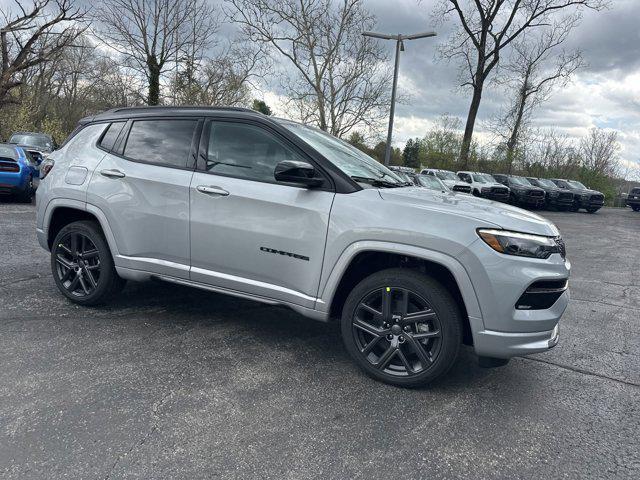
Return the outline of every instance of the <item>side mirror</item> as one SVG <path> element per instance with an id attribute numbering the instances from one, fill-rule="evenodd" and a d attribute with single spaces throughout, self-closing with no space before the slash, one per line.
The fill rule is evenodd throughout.
<path id="1" fill-rule="evenodd" d="M 324 179 L 316 176 L 315 168 L 310 164 L 306 162 L 290 160 L 286 160 L 278 163 L 275 168 L 274 176 L 277 181 L 304 185 L 308 187 L 319 187 L 324 181 Z"/>

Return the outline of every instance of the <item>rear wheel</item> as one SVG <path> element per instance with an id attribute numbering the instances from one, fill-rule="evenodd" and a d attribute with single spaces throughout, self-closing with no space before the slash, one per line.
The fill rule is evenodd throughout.
<path id="1" fill-rule="evenodd" d="M 396 386 L 415 387 L 429 383 L 447 372 L 456 360 L 462 338 L 462 319 L 458 306 L 452 296 L 439 282 L 420 272 L 404 269 L 389 269 L 371 275 L 359 283 L 348 296 L 343 311 L 341 322 L 343 340 L 348 351 L 360 367 L 373 378 Z"/>
<path id="2" fill-rule="evenodd" d="M 30 203 L 32 200 L 35 189 L 34 190 L 34 185 L 33 178 L 31 177 L 30 176 L 26 187 L 24 192 L 19 195 L 19 201 Z"/>
<path id="3" fill-rule="evenodd" d="M 105 302 L 114 294 L 121 290 L 124 285 L 124 280 L 117 275 L 108 245 L 98 224 L 90 221 L 78 221 L 63 227 L 56 237 L 51 250 L 51 267 L 55 282 L 60 291 L 73 302 L 84 305 L 93 305 Z"/>

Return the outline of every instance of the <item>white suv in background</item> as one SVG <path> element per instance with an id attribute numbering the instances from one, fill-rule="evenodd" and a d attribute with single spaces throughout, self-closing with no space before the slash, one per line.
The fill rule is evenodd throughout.
<path id="1" fill-rule="evenodd" d="M 471 187 L 466 183 L 461 181 L 455 173 L 451 171 L 439 169 L 423 169 L 421 172 L 422 175 L 429 175 L 434 176 L 438 178 L 448 187 L 453 191 L 465 193 L 471 193 Z"/>
<path id="2" fill-rule="evenodd" d="M 471 186 L 471 193 L 475 196 L 503 202 L 509 202 L 510 196 L 510 189 L 507 187 L 497 182 L 491 175 L 479 172 L 465 171 L 458 171 L 457 175 L 459 179 L 467 184 Z"/>

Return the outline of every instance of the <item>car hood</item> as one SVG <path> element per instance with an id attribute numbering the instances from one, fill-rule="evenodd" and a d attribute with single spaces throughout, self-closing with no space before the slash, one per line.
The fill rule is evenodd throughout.
<path id="1" fill-rule="evenodd" d="M 574 190 L 569 190 L 571 191 L 575 194 L 580 195 L 586 195 L 584 194 L 594 195 L 596 194 L 603 195 L 602 192 L 596 191 L 597 190 L 585 189 L 578 189 Z"/>
<path id="2" fill-rule="evenodd" d="M 411 187 L 406 188 L 384 189 L 379 190 L 381 197 L 386 201 L 394 202 L 404 208 L 411 206 L 418 209 L 437 211 L 476 220 L 508 230 L 548 236 L 558 236 L 559 232 L 555 225 L 544 218 L 528 211 L 505 204 L 454 192 L 443 192 Z"/>
<path id="3" fill-rule="evenodd" d="M 491 188 L 495 187 L 510 188 L 505 185 L 498 183 L 486 183 L 482 184 L 477 184 L 482 188 L 490 187 Z"/>

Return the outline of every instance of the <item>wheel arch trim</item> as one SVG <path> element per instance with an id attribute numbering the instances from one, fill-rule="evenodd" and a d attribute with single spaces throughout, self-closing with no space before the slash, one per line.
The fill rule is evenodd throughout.
<path id="1" fill-rule="evenodd" d="M 57 198 L 50 201 L 47 205 L 44 216 L 42 234 L 38 230 L 38 237 L 41 244 L 44 248 L 48 249 L 48 238 L 51 221 L 56 210 L 60 208 L 67 208 L 82 211 L 93 215 L 99 223 L 107 241 L 109 248 L 114 258 L 118 253 L 116 242 L 106 217 L 102 211 L 96 206 L 78 200 L 65 198 Z"/>
<path id="2" fill-rule="evenodd" d="M 322 292 L 316 305 L 316 309 L 329 312 L 338 287 L 342 278 L 357 255 L 364 252 L 380 252 L 413 257 L 435 263 L 447 269 L 456 281 L 469 316 L 478 319 L 482 318 L 481 310 L 476 293 L 466 269 L 458 260 L 451 256 L 443 253 L 419 247 L 409 245 L 377 241 L 359 241 L 353 243 L 346 248 L 332 268 L 331 272 L 323 284 Z"/>

